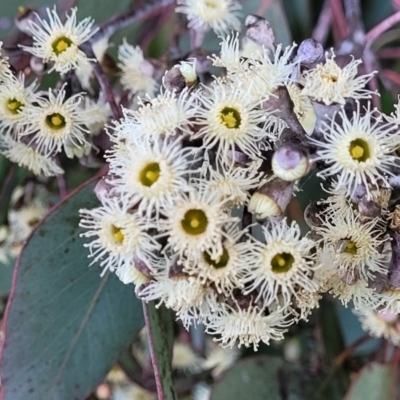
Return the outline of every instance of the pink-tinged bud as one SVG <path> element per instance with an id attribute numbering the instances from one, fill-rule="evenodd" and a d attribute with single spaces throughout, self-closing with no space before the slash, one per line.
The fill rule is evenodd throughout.
<path id="1" fill-rule="evenodd" d="M 178 68 L 172 68 L 166 72 L 163 78 L 163 84 L 166 89 L 170 91 L 176 91 L 174 92 L 179 93 L 186 87 L 186 83 L 184 78 L 182 74 Z"/>
<path id="2" fill-rule="evenodd" d="M 246 17 L 245 23 L 246 29 L 246 37 L 261 46 L 263 46 L 268 49 L 274 49 L 275 45 L 275 36 L 273 31 L 269 23 L 263 18 L 256 15 L 250 15 Z"/>
<path id="3" fill-rule="evenodd" d="M 293 192 L 294 184 L 276 177 L 261 186 L 252 196 L 248 205 L 248 211 L 256 216 L 257 219 L 265 219 L 271 217 L 281 216 L 286 209 L 291 199 Z"/>
<path id="4" fill-rule="evenodd" d="M 227 150 L 227 157 L 235 163 L 237 163 L 243 165 L 247 165 L 247 164 L 250 160 L 250 158 L 245 154 L 239 151 L 233 151 L 229 150 L 228 152 Z"/>
<path id="5" fill-rule="evenodd" d="M 110 183 L 111 176 L 107 175 L 108 176 L 103 176 L 97 184 L 94 190 L 94 192 L 99 201 L 102 203 L 106 200 L 111 199 L 109 198 L 116 197 L 111 194 L 111 193 L 114 186 Z"/>
<path id="6" fill-rule="evenodd" d="M 303 40 L 299 46 L 296 56 L 294 61 L 298 61 L 303 65 L 309 67 L 313 67 L 317 63 L 323 59 L 324 55 L 324 49 L 321 43 L 311 38 Z"/>
<path id="7" fill-rule="evenodd" d="M 308 157 L 305 150 L 302 146 L 291 143 L 287 143 L 276 150 L 272 158 L 272 170 L 276 176 L 286 181 L 294 181 L 299 179 L 307 173 L 309 169 Z"/>
<path id="8" fill-rule="evenodd" d="M 324 209 L 324 207 L 318 202 L 312 202 L 307 205 L 307 206 L 304 211 L 304 217 L 305 221 L 310 228 L 313 227 L 321 226 L 323 224 L 323 220 L 320 218 L 320 214 Z"/>
<path id="9" fill-rule="evenodd" d="M 398 314 L 388 311 L 384 311 L 386 312 L 378 312 L 379 318 L 384 321 L 388 323 L 394 323 L 397 321 L 398 315 Z"/>
<path id="10" fill-rule="evenodd" d="M 43 60 L 37 57 L 33 56 L 31 56 L 30 61 L 29 60 L 31 70 L 37 75 L 42 75 L 46 72 L 47 66 L 44 62 L 43 64 Z"/>
<path id="11" fill-rule="evenodd" d="M 32 36 L 32 33 L 30 29 L 31 25 L 31 22 L 36 22 L 36 24 L 39 20 L 35 10 L 34 10 L 30 8 L 21 6 L 18 10 L 16 17 L 14 18 L 14 22 L 17 28 L 22 32 L 29 36 Z"/>
<path id="12" fill-rule="evenodd" d="M 373 201 L 365 199 L 360 200 L 357 205 L 358 210 L 361 215 L 368 218 L 373 218 L 377 217 L 381 215 L 381 206 L 377 203 Z"/>
<path id="13" fill-rule="evenodd" d="M 176 65 L 171 69 L 166 72 L 163 78 L 163 84 L 167 90 L 174 91 L 177 93 L 179 93 L 187 87 L 191 87 L 197 84 L 199 80 L 196 71 L 196 66 L 194 61 L 193 63 L 187 62 L 183 62 L 179 65 Z"/>

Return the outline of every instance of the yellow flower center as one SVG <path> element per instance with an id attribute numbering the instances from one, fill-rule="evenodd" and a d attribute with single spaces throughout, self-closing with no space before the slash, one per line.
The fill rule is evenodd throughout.
<path id="1" fill-rule="evenodd" d="M 347 245 L 344 250 L 344 252 L 348 253 L 352 255 L 356 255 L 358 249 L 356 243 L 352 241 L 349 241 L 347 244 Z"/>
<path id="2" fill-rule="evenodd" d="M 40 219 L 36 217 L 37 218 L 33 218 L 28 221 L 29 228 L 30 227 L 32 227 L 36 226 Z"/>
<path id="3" fill-rule="evenodd" d="M 66 121 L 64 116 L 58 113 L 55 113 L 47 115 L 45 120 L 47 124 L 51 129 L 58 130 L 64 128 L 66 125 Z"/>
<path id="4" fill-rule="evenodd" d="M 239 111 L 234 108 L 230 107 L 224 107 L 220 112 L 220 116 L 221 122 L 226 128 L 231 129 L 236 129 L 240 127 L 241 121 L 241 116 L 239 112 Z"/>
<path id="5" fill-rule="evenodd" d="M 214 9 L 217 8 L 217 4 L 216 6 L 215 2 L 210 1 L 206 1 L 205 3 L 206 7 Z"/>
<path id="6" fill-rule="evenodd" d="M 70 39 L 64 36 L 58 38 L 52 43 L 52 47 L 54 52 L 57 56 L 59 55 L 68 49 L 73 43 Z"/>
<path id="7" fill-rule="evenodd" d="M 198 235 L 203 233 L 206 231 L 208 224 L 208 219 L 204 211 L 199 209 L 191 209 L 186 212 L 183 219 L 181 221 L 181 225 L 185 232 L 190 235 Z"/>
<path id="8" fill-rule="evenodd" d="M 160 165 L 157 163 L 151 163 L 147 165 L 140 171 L 139 178 L 140 182 L 145 186 L 150 187 L 159 179 L 160 173 Z"/>
<path id="9" fill-rule="evenodd" d="M 271 265 L 273 273 L 283 273 L 288 272 L 292 267 L 294 262 L 294 258 L 290 253 L 282 252 L 284 253 L 279 253 L 274 256 L 271 261 Z"/>
<path id="10" fill-rule="evenodd" d="M 23 105 L 23 103 L 14 98 L 10 99 L 9 99 L 6 106 L 7 106 L 7 108 L 11 113 L 15 115 L 18 114 L 21 109 Z"/>
<path id="11" fill-rule="evenodd" d="M 370 157 L 370 151 L 368 143 L 365 140 L 361 139 L 356 139 L 352 141 L 351 140 L 349 147 L 349 152 L 352 159 L 359 162 L 363 162 L 367 161 Z"/>
<path id="12" fill-rule="evenodd" d="M 331 73 L 324 73 L 323 72 L 322 77 L 326 82 L 331 83 L 336 83 L 338 80 L 338 75 Z"/>
<path id="13" fill-rule="evenodd" d="M 113 238 L 115 242 L 115 244 L 120 245 L 122 245 L 124 240 L 124 235 L 121 228 L 119 228 L 114 225 L 112 225 L 111 229 Z"/>
<path id="14" fill-rule="evenodd" d="M 223 268 L 226 267 L 229 261 L 229 254 L 225 247 L 224 246 L 222 255 L 217 258 L 218 259 L 213 259 L 209 253 L 204 251 L 203 256 L 206 262 L 211 266 L 217 269 Z"/>

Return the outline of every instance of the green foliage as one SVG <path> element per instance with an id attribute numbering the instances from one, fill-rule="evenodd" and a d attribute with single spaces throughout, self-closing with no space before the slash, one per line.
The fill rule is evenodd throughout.
<path id="1" fill-rule="evenodd" d="M 87 252 L 80 237 L 78 209 L 97 206 L 97 200 L 93 192 L 94 184 L 90 184 L 60 204 L 36 229 L 23 250 L 16 267 L 16 281 L 11 293 L 5 320 L 5 339 L 1 362 L 7 367 L 2 369 L 1 376 L 5 400 L 40 399 L 65 400 L 73 398 L 81 399 L 102 381 L 122 350 L 126 348 L 144 324 L 141 302 L 136 298 L 132 285 L 123 285 L 114 274 L 107 274 L 101 279 L 96 267 L 88 268 Z"/>
<path id="2" fill-rule="evenodd" d="M 239 362 L 231 369 L 227 372 L 221 381 L 217 383 L 213 389 L 211 396 L 211 400 L 224 400 L 229 399 L 244 400 L 248 399 L 257 400 L 281 400 L 285 399 L 289 400 L 297 400 L 302 398 L 300 380 L 301 374 L 295 372 L 296 367 L 280 358 L 271 356 L 258 356 L 247 358 Z"/>
<path id="3" fill-rule="evenodd" d="M 345 397 L 346 400 L 392 400 L 396 398 L 397 390 L 396 386 L 398 373 L 395 365 L 385 365 L 374 362 L 365 366 L 359 374 L 356 380 Z"/>

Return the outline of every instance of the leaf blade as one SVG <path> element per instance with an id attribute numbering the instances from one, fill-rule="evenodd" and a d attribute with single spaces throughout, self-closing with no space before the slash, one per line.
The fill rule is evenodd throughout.
<path id="1" fill-rule="evenodd" d="M 73 398 L 83 398 L 101 381 L 118 357 L 119 352 L 129 345 L 134 336 L 144 325 L 140 302 L 134 294 L 133 286 L 125 286 L 112 274 L 101 279 L 96 269 L 87 267 L 87 252 L 80 237 L 78 209 L 84 207 L 93 207 L 98 204 L 93 191 L 94 184 L 90 184 L 54 209 L 35 230 L 21 254 L 17 264 L 12 291 L 6 313 L 3 329 L 5 337 L 1 353 L 1 375 L 4 400 L 35 399 L 67 400 Z"/>

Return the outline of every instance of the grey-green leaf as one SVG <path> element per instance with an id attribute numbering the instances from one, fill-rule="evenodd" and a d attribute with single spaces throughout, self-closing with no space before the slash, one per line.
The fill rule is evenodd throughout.
<path id="1" fill-rule="evenodd" d="M 141 302 L 135 297 L 133 285 L 123 285 L 112 273 L 100 278 L 97 267 L 88 267 L 87 250 L 83 246 L 83 240 L 79 236 L 80 231 L 78 209 L 97 207 L 98 202 L 93 192 L 94 184 L 90 184 L 56 207 L 35 230 L 22 252 L 16 266 L 14 285 L 12 289 L 3 327 L 4 339 L 1 357 L 1 377 L 4 400 L 60 400 L 83 399 L 102 381 L 122 350 L 126 348 L 144 324 Z"/>
<path id="2" fill-rule="evenodd" d="M 286 362 L 283 358 L 263 355 L 246 358 L 239 362 L 225 374 L 222 380 L 215 385 L 212 391 L 211 400 L 224 400 L 228 399 L 243 400 L 298 400 L 302 399 L 300 384 L 301 373 L 296 370 L 295 366 Z"/>
<path id="3" fill-rule="evenodd" d="M 375 362 L 365 366 L 360 372 L 358 377 L 349 390 L 344 400 L 393 400 L 397 398 L 396 383 L 397 385 L 396 366 L 388 364 L 389 365 L 380 364 Z"/>

